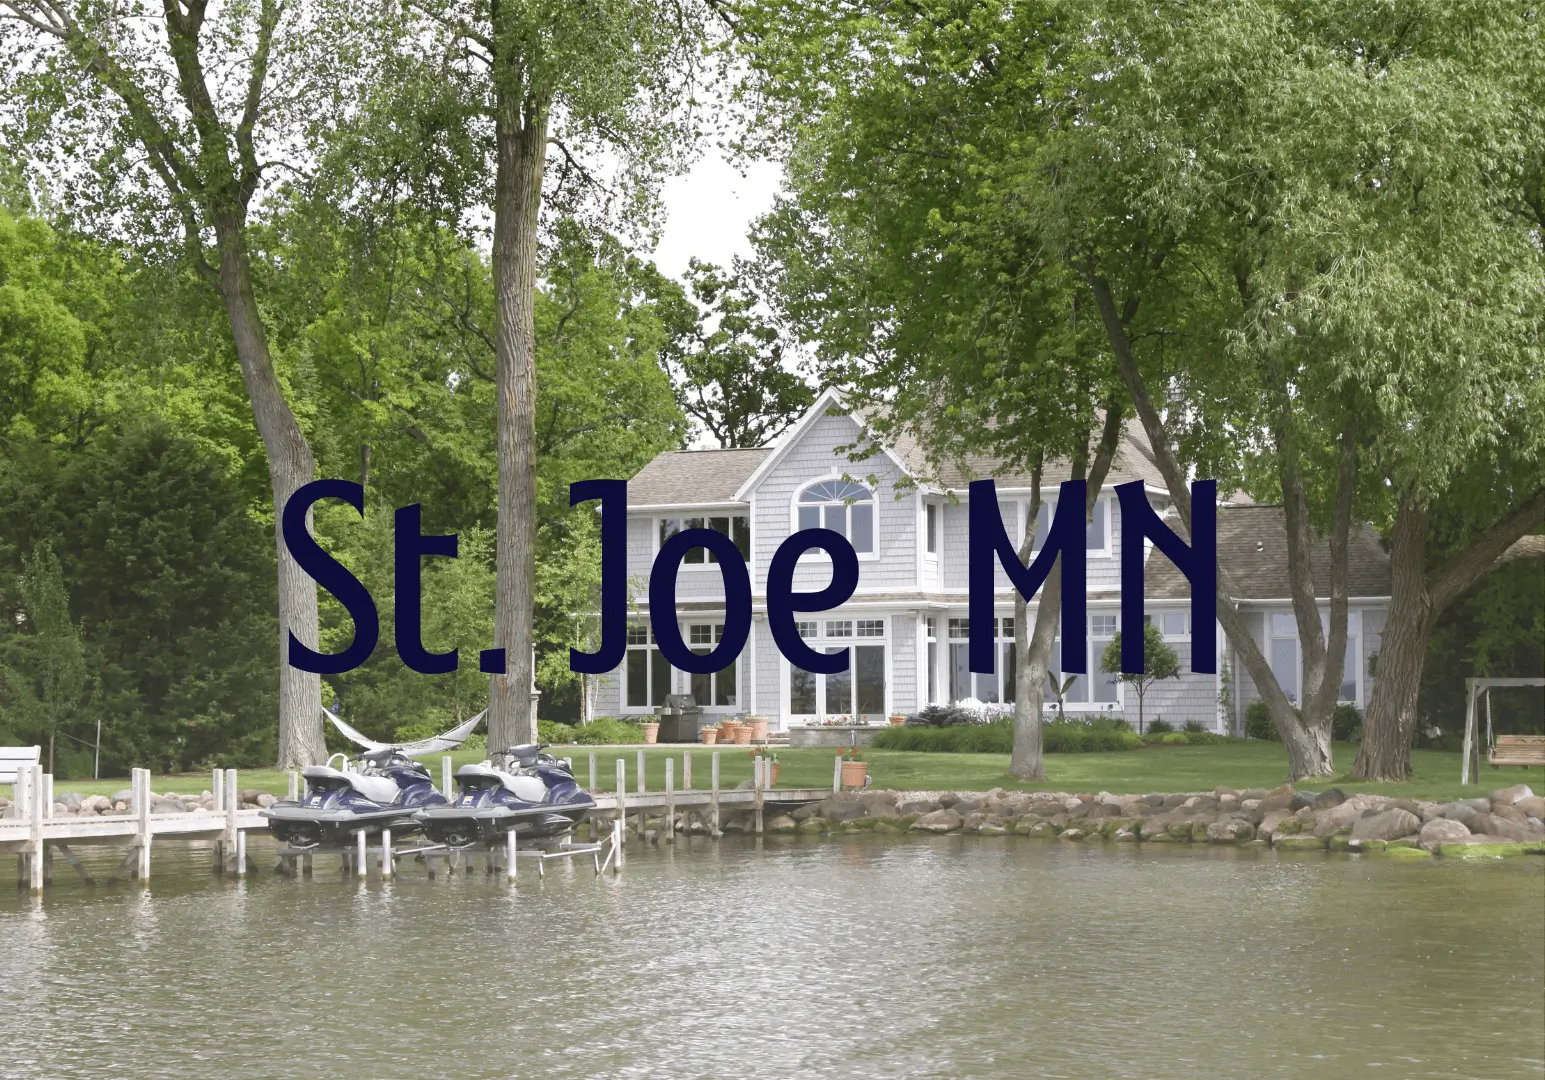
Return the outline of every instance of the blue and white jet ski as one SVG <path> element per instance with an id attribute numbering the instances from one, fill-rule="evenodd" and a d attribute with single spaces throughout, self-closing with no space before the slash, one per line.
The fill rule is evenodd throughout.
<path id="1" fill-rule="evenodd" d="M 444 734 L 413 743 L 393 744 L 371 741 L 327 709 L 322 710 L 343 735 L 363 750 L 352 760 L 341 754 L 343 768 L 311 765 L 302 769 L 306 790 L 301 800 L 281 800 L 259 812 L 268 819 L 271 834 L 292 848 L 334 847 L 351 845 L 357 832 L 375 835 L 386 829 L 411 833 L 417 828 L 416 814 L 425 807 L 446 804 L 446 796 L 436 789 L 428 769 L 413 756 L 453 749 L 466 739 L 483 719 L 483 712 Z"/>
<path id="2" fill-rule="evenodd" d="M 416 817 L 427 840 L 453 848 L 466 847 L 478 842 L 497 841 L 513 830 L 522 841 L 552 840 L 570 833 L 578 821 L 596 805 L 592 797 L 579 786 L 565 762 L 544 752 L 544 744 L 528 744 L 501 751 L 482 764 L 462 766 L 455 775 L 460 794 L 453 804 L 424 806 Z"/>

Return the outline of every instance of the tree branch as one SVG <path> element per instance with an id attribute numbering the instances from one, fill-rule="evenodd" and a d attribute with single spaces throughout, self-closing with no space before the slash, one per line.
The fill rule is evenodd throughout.
<path id="1" fill-rule="evenodd" d="M 1479 536 L 1466 548 L 1429 574 L 1428 589 L 1434 611 L 1440 611 L 1496 566 L 1520 558 L 1532 557 L 1537 544 L 1545 544 L 1545 538 L 1525 536 L 1545 521 L 1545 487 L 1537 490 L 1508 517 Z M 1513 554 L 1512 549 L 1519 544 L 1518 554 Z"/>

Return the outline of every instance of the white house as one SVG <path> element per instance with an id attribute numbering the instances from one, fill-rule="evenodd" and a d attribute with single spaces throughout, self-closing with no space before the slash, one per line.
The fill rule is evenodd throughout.
<path id="1" fill-rule="evenodd" d="M 930 479 L 920 451 L 906 447 L 879 450 L 859 462 L 848 456 L 862 429 L 835 391 L 827 391 L 774 445 L 753 449 L 677 451 L 660 454 L 629 482 L 628 567 L 633 605 L 624 664 L 596 680 L 594 705 L 597 715 L 651 714 L 668 693 L 691 693 L 707 713 L 766 715 L 776 729 L 836 715 L 872 719 L 967 697 L 1006 703 L 1014 699 L 1013 595 L 1000 566 L 995 627 L 1001 658 L 994 675 L 974 674 L 967 667 L 968 482 L 975 477 L 994 476 L 1006 532 L 1017 540 L 1023 536 L 1031 478 L 984 457 Z M 649 628 L 648 574 L 662 538 L 696 526 L 730 535 L 747 559 L 754 596 L 750 641 L 735 664 L 711 676 L 676 671 L 664 660 Z M 766 616 L 766 572 L 773 553 L 792 531 L 819 525 L 845 534 L 859 554 L 859 585 L 848 603 L 800 622 L 801 633 L 814 648 L 852 647 L 849 670 L 835 675 L 815 675 L 789 665 L 773 643 Z M 1140 425 L 1127 427 L 1088 528 L 1088 672 L 1077 678 L 1065 699 L 1066 712 L 1114 712 L 1136 721 L 1136 695 L 1099 670 L 1099 659 L 1119 624 L 1120 513 L 1113 487 L 1142 480 L 1161 513 L 1170 501 Z M 1298 643 L 1287 583 L 1285 530 L 1281 507 L 1224 504 L 1218 516 L 1219 559 L 1232 573 L 1249 623 L 1287 690 L 1296 696 L 1300 679 Z M 1172 724 L 1198 720 L 1211 730 L 1239 732 L 1254 689 L 1219 630 L 1220 674 L 1190 673 L 1189 587 L 1167 558 L 1151 555 L 1145 576 L 1146 610 L 1180 654 L 1184 674 L 1149 691 L 1144 713 Z M 1390 592 L 1387 560 L 1371 529 L 1364 528 L 1351 543 L 1351 623 L 1343 697 L 1362 706 L 1371 690 L 1368 658 L 1376 652 Z M 723 587 L 717 563 L 701 548 L 690 551 L 678 576 L 677 615 L 684 641 L 706 653 L 716 642 L 724 624 Z M 829 583 L 829 560 L 817 551 L 800 559 L 794 588 L 815 591 Z M 1067 463 L 1049 465 L 1043 476 L 1043 514 L 1049 514 Z M 1318 578 L 1329 557 L 1321 550 L 1314 559 Z"/>

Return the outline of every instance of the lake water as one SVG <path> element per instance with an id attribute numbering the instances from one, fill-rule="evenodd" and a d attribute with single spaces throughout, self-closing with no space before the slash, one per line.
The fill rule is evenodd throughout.
<path id="1" fill-rule="evenodd" d="M 156 851 L 150 892 L 129 884 L 86 888 L 58 861 L 55 886 L 41 902 L 6 888 L 0 896 L 0 1077 L 261 1078 L 957 1078 L 1539 1077 L 1545 1074 L 1545 858 L 1487 864 L 1407 863 L 1242 849 L 1101 847 L 968 837 L 854 838 L 703 841 L 632 853 L 622 876 L 595 878 L 588 864 L 524 876 L 516 887 L 481 877 L 430 880 L 409 860 L 391 884 L 342 879 L 328 859 L 309 882 L 275 877 L 266 840 L 252 844 L 265 873 L 243 882 L 209 876 L 206 848 L 166 843 Z"/>

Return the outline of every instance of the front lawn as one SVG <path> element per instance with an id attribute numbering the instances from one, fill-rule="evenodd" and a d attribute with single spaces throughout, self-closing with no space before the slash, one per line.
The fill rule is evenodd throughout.
<path id="1" fill-rule="evenodd" d="M 985 790 L 1000 786 L 1009 789 L 1136 793 L 1210 790 L 1220 785 L 1236 788 L 1275 787 L 1286 779 L 1285 759 L 1281 744 L 1243 740 L 1220 745 L 1155 747 L 1125 752 L 1047 755 L 1045 783 L 1021 784 L 1007 776 L 1007 754 L 962 754 L 864 750 L 874 787 L 922 790 Z M 1525 782 L 1538 793 L 1545 792 L 1545 769 L 1482 767 L 1480 782 L 1465 788 L 1459 784 L 1460 755 L 1454 752 L 1413 751 L 1414 778 L 1401 784 L 1368 784 L 1347 779 L 1356 747 L 1338 743 L 1334 754 L 1342 775 L 1299 785 L 1312 791 L 1338 784 L 1346 790 L 1440 800 L 1480 795 L 1502 787 Z M 676 783 L 681 786 L 683 751 L 692 753 L 694 787 L 708 787 L 713 749 L 721 753 L 721 786 L 729 788 L 751 777 L 751 755 L 745 747 L 646 747 L 646 786 L 651 790 L 663 789 L 665 757 L 675 757 Z M 831 787 L 834 751 L 778 749 L 779 787 Z M 636 790 L 636 749 L 576 747 L 553 747 L 554 754 L 571 757 L 580 783 L 588 785 L 588 757 L 596 754 L 600 791 L 614 789 L 615 762 L 620 756 L 627 764 L 629 790 Z M 273 769 L 241 772 L 239 786 L 283 794 L 287 788 L 286 775 Z M 198 792 L 210 786 L 208 774 L 152 777 L 154 791 Z M 56 790 L 109 795 L 129 786 L 126 777 L 96 781 L 59 781 Z M 452 755 L 455 766 L 480 759 L 480 753 L 460 752 Z M 439 757 L 426 758 L 438 784 Z"/>

